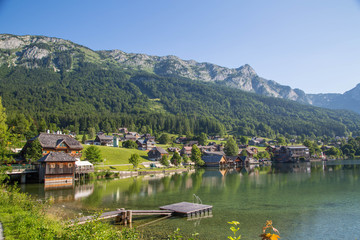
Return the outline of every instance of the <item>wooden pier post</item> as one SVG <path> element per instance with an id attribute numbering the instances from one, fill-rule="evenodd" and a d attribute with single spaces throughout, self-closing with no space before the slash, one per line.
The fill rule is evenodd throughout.
<path id="1" fill-rule="evenodd" d="M 125 209 L 123 209 L 124 211 L 121 213 L 121 221 L 123 225 L 127 225 L 127 211 L 126 213 Z"/>
<path id="2" fill-rule="evenodd" d="M 115 223 L 118 224 L 124 223 L 123 218 L 123 213 L 125 210 L 125 208 L 120 208 L 122 209 L 117 209 L 117 211 L 123 211 L 119 213 L 115 218 Z"/>
<path id="3" fill-rule="evenodd" d="M 127 211 L 126 212 L 127 221 L 130 225 L 132 222 L 132 212 L 133 211 L 129 210 Z"/>

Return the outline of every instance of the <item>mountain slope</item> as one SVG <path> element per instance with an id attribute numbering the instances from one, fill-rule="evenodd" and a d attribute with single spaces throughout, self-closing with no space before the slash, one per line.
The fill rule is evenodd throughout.
<path id="1" fill-rule="evenodd" d="M 231 70 L 205 63 L 190 63 L 186 66 L 193 71 L 185 71 L 189 76 L 179 76 L 168 69 L 184 69 L 184 64 L 169 64 L 180 60 L 174 57 L 163 57 L 169 59 L 164 62 L 160 61 L 154 65 L 151 59 L 143 60 L 149 56 L 145 55 L 138 60 L 139 55 L 132 56 L 131 62 L 138 62 L 134 65 L 122 63 L 116 56 L 108 56 L 113 52 L 96 52 L 68 41 L 47 37 L 2 35 L 0 39 L 0 95 L 6 108 L 10 112 L 9 121 L 16 120 L 16 113 L 23 113 L 34 119 L 35 125 L 43 119 L 47 122 L 62 128 L 68 128 L 78 131 L 86 131 L 89 126 L 95 126 L 99 129 L 110 131 L 121 126 L 132 126 L 136 129 L 146 128 L 141 131 L 165 131 L 184 134 L 188 132 L 199 133 L 224 134 L 225 128 L 235 134 L 273 136 L 278 133 L 297 135 L 326 135 L 330 136 L 345 135 L 351 132 L 358 134 L 360 123 L 360 115 L 346 111 L 332 111 L 277 98 L 262 96 L 227 87 L 224 81 L 228 78 L 231 83 L 229 70 L 244 80 L 239 85 L 255 87 L 265 93 L 279 86 L 273 81 L 267 81 L 265 86 L 250 66 L 245 65 L 241 68 Z M 199 70 L 206 67 L 215 72 L 226 72 L 227 77 L 221 82 L 211 80 L 211 73 L 208 81 L 194 81 L 191 74 L 208 74 Z M 282 86 L 282 94 L 291 96 L 291 88 Z M 160 70 L 160 63 L 170 65 L 165 67 L 167 74 Z M 245 79 L 252 79 L 250 83 Z M 301 91 L 294 93 L 301 95 Z"/>
<path id="2" fill-rule="evenodd" d="M 359 83 L 356 87 L 348 91 L 343 94 L 309 94 L 307 95 L 309 99 L 311 104 L 316 106 L 333 109 L 346 109 L 354 111 L 358 113 L 360 113 L 360 85 Z"/>
<path id="3" fill-rule="evenodd" d="M 71 54 L 73 59 L 84 57 L 87 61 L 99 63 L 105 63 L 138 70 L 142 70 L 154 73 L 161 76 L 170 76 L 181 77 L 208 82 L 212 82 L 263 95 L 288 99 L 304 103 L 309 103 L 304 92 L 298 89 L 294 90 L 287 86 L 280 85 L 274 81 L 270 81 L 260 77 L 256 73 L 248 64 L 235 69 L 231 69 L 208 63 L 201 63 L 191 60 L 183 60 L 175 56 L 167 56 L 161 57 L 142 54 L 131 54 L 123 52 L 119 50 L 107 51 L 99 51 L 95 52 L 66 40 L 54 38 L 33 36 L 24 36 L 0 35 L 0 48 L 5 56 L 1 56 L 0 61 L 9 65 L 15 66 L 25 66 L 30 68 L 44 66 L 49 68 L 53 68 L 54 71 L 67 70 L 71 69 L 73 64 L 72 59 L 62 56 L 67 53 Z"/>

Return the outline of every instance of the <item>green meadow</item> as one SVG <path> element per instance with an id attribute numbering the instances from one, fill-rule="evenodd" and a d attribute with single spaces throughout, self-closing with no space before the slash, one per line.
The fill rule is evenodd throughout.
<path id="1" fill-rule="evenodd" d="M 140 156 L 141 162 L 145 162 L 148 161 L 147 156 L 147 151 L 143 151 L 135 149 L 129 149 L 120 147 L 118 148 L 114 147 L 102 146 L 96 146 L 101 150 L 101 154 L 104 160 L 103 165 L 112 165 L 125 164 L 129 164 L 128 160 L 132 154 L 136 153 Z M 82 160 L 85 160 L 85 155 L 84 153 L 87 148 L 91 146 L 89 145 L 83 145 L 84 149 L 83 148 L 83 153 Z"/>

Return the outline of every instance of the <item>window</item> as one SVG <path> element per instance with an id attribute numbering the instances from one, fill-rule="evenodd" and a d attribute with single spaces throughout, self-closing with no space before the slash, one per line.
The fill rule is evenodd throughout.
<path id="1" fill-rule="evenodd" d="M 74 166 L 73 165 L 72 163 L 68 163 L 68 167 L 70 168 Z"/>
<path id="2" fill-rule="evenodd" d="M 50 166 L 50 168 L 55 168 L 55 163 L 51 163 Z"/>
<path id="3" fill-rule="evenodd" d="M 63 163 L 60 163 L 59 166 L 59 168 L 63 168 Z"/>

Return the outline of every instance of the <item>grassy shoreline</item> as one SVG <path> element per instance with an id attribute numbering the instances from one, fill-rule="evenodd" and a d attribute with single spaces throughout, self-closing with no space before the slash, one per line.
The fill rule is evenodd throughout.
<path id="1" fill-rule="evenodd" d="M 12 186 L 0 185 L 0 222 L 2 222 L 5 238 L 9 240 L 16 239 L 101 239 L 139 239 L 139 233 L 133 230 L 126 228 L 119 230 L 108 224 L 100 221 L 94 221 L 81 225 L 69 226 L 69 222 L 61 219 L 48 211 L 51 205 L 49 202 L 43 202 L 35 200 L 25 193 L 20 193 L 16 186 Z"/>

